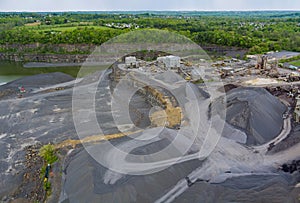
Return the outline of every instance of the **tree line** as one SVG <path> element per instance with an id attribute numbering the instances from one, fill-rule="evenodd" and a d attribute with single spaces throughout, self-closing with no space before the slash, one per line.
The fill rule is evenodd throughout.
<path id="1" fill-rule="evenodd" d="M 123 13 L 119 14 L 91 13 L 24 13 L 0 14 L 0 44 L 13 44 L 17 43 L 24 44 L 39 42 L 45 44 L 78 44 L 82 43 L 99 45 L 118 35 L 131 31 L 133 28 L 102 28 L 105 26 L 116 24 L 134 24 L 139 26 L 139 29 L 148 28 L 162 29 L 181 34 L 200 44 L 213 44 L 225 46 L 234 46 L 249 49 L 249 53 L 261 53 L 269 51 L 285 50 L 296 51 L 300 51 L 300 17 L 299 13 L 279 13 L 281 12 L 272 13 L 254 12 L 253 16 L 225 13 L 220 13 L 219 17 L 215 11 L 211 17 L 210 14 L 186 16 L 180 14 L 171 16 L 157 15 L 147 13 L 139 14 L 133 14 Z M 68 27 L 77 26 L 73 29 L 51 29 L 57 27 Z M 26 26 L 27 23 L 33 23 L 40 22 L 36 27 Z"/>

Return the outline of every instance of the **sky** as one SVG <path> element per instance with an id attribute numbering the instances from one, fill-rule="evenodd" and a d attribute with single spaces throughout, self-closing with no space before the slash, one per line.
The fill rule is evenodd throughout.
<path id="1" fill-rule="evenodd" d="M 212 10 L 216 11 L 223 10 L 300 10 L 300 0 L 0 0 L 0 11 L 130 11 L 153 10 L 164 10 L 187 11 L 191 10 L 195 11 Z"/>

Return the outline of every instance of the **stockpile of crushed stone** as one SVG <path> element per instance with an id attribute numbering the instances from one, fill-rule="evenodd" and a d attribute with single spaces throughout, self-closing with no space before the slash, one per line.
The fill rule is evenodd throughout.
<path id="1" fill-rule="evenodd" d="M 273 139 L 279 135 L 282 129 L 283 125 L 283 120 L 282 116 L 286 110 L 286 107 L 278 99 L 262 88 L 242 87 L 231 90 L 227 94 L 227 114 L 226 121 L 233 126 L 244 131 L 247 135 L 247 145 L 259 145 L 267 142 Z"/>
<path id="2" fill-rule="evenodd" d="M 114 184 L 104 183 L 105 175 L 109 169 L 102 166 L 93 159 L 84 149 L 73 154 L 65 165 L 63 192 L 61 198 L 62 202 L 84 201 L 93 202 L 153 202 L 162 196 L 168 191 L 180 180 L 185 178 L 189 173 L 202 165 L 201 161 L 195 160 L 175 165 L 157 173 L 141 176 L 124 175 Z M 237 129 L 247 132 L 247 144 L 255 144 L 264 143 L 274 138 L 280 133 L 283 122 L 282 115 L 285 111 L 285 107 L 278 99 L 274 97 L 262 88 L 238 88 L 228 92 L 227 101 L 227 121 L 231 125 L 225 125 L 224 132 L 238 134 L 232 139 L 242 142 L 243 138 L 239 133 L 233 130 Z M 291 196 L 287 199 L 291 191 L 289 187 L 290 177 L 285 175 L 251 175 L 249 176 L 230 179 L 220 184 L 210 184 L 204 181 L 199 181 L 175 200 L 175 202 L 216 202 L 220 201 L 237 202 L 245 201 L 254 202 L 266 201 L 270 202 L 286 200 L 293 201 L 295 197 Z M 143 154 L 154 153 L 163 149 L 170 144 L 169 141 L 164 139 L 145 146 L 135 151 L 134 154 Z M 116 140 L 117 143 L 126 142 L 126 140 Z M 96 148 L 102 146 L 93 146 Z M 232 136 L 226 136 L 232 138 Z"/>

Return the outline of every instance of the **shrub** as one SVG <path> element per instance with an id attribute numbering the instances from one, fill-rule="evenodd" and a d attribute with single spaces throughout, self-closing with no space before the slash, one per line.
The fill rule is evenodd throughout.
<path id="1" fill-rule="evenodd" d="M 58 160 L 58 158 L 55 153 L 55 147 L 53 145 L 49 144 L 47 145 L 43 145 L 45 146 L 41 147 L 39 154 L 48 164 L 52 164 Z"/>

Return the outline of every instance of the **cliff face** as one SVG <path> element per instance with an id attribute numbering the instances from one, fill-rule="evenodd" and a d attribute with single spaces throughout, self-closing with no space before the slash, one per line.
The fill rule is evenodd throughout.
<path id="1" fill-rule="evenodd" d="M 14 44 L 0 45 L 0 61 L 24 62 L 37 62 L 60 63 L 83 63 L 91 52 L 95 49 L 95 45 L 81 44 L 69 45 L 71 44 L 42 44 L 36 43 L 34 44 Z"/>
<path id="2" fill-rule="evenodd" d="M 12 51 L 16 52 L 20 52 L 40 50 L 46 50 L 54 52 L 74 52 L 78 51 L 83 52 L 90 52 L 94 50 L 96 46 L 95 45 L 85 44 L 45 44 L 35 43 L 33 44 L 12 44 L 0 45 L 0 49 L 5 51 L 12 52 Z"/>
<path id="3" fill-rule="evenodd" d="M 57 63 L 84 63 L 88 56 L 88 54 L 40 54 L 36 53 L 22 54 L 4 53 L 0 53 L 0 61 L 22 62 L 38 62 Z"/>

